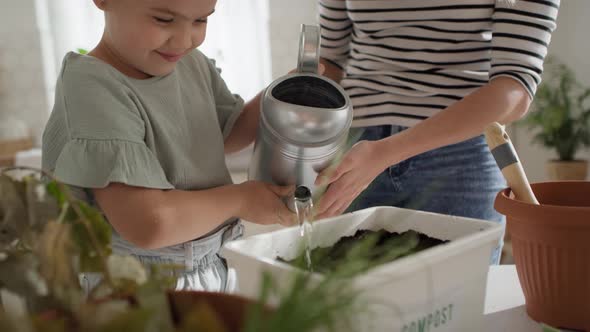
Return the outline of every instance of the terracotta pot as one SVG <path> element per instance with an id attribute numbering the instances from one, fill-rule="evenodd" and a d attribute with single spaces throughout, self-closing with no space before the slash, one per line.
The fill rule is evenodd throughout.
<path id="1" fill-rule="evenodd" d="M 590 331 L 590 182 L 582 181 L 563 181 L 532 184 L 532 189 L 541 205 L 533 205 L 510 198 L 510 188 L 503 190 L 496 197 L 495 206 L 496 210 L 507 216 L 507 230 L 512 238 L 514 257 L 519 279 L 525 296 L 527 312 L 532 319 L 557 327 Z"/>
<path id="2" fill-rule="evenodd" d="M 552 160 L 547 162 L 546 166 L 547 172 L 549 179 L 553 181 L 572 180 L 586 180 L 587 176 L 588 168 L 588 161 L 584 160 L 563 161 L 559 160 Z"/>
<path id="3" fill-rule="evenodd" d="M 219 317 L 222 321 L 227 332 L 238 332 L 244 329 L 248 312 L 252 306 L 256 305 L 255 301 L 240 296 L 222 293 L 199 291 L 169 291 L 168 295 L 172 317 L 175 325 L 179 325 L 187 315 L 191 314 L 196 304 L 201 303 L 206 303 Z M 75 320 L 66 313 L 57 309 L 51 309 L 42 312 L 35 317 L 43 322 L 48 322 L 56 320 L 64 320 L 67 327 L 64 331 L 80 331 L 77 326 Z M 133 306 L 138 305 L 133 296 L 122 296 L 116 296 L 116 299 L 126 300 Z M 107 297 L 95 300 L 91 303 L 100 304 L 115 299 Z M 271 314 L 272 310 L 265 306 L 264 310 L 265 314 Z"/>
<path id="4" fill-rule="evenodd" d="M 216 312 L 223 321 L 229 331 L 234 332 L 243 330 L 248 310 L 255 305 L 254 301 L 240 296 L 222 293 L 198 291 L 175 291 L 169 293 L 171 308 L 173 317 L 176 323 L 181 322 L 184 315 L 189 314 L 194 305 L 200 302 L 204 302 L 210 306 L 212 310 Z"/>

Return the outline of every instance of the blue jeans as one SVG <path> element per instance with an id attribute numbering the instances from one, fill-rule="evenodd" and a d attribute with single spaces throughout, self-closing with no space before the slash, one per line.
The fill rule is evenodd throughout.
<path id="1" fill-rule="evenodd" d="M 228 267 L 224 258 L 220 256 L 219 251 L 226 242 L 239 238 L 243 232 L 243 225 L 236 220 L 210 235 L 192 241 L 163 248 L 151 250 L 143 249 L 137 247 L 113 232 L 113 239 L 112 244 L 113 252 L 119 255 L 133 255 L 149 270 L 150 265 L 159 264 L 184 266 L 185 270 L 174 271 L 173 275 L 176 279 L 175 290 L 185 290 L 219 292 L 226 292 L 230 293 L 236 291 L 237 287 L 235 270 Z M 85 273 L 81 277 L 82 288 L 88 293 L 100 282 L 101 276 L 94 273 Z"/>
<path id="2" fill-rule="evenodd" d="M 480 219 L 504 223 L 506 219 L 492 207 L 497 193 L 507 185 L 488 148 L 484 136 L 479 136 L 463 142 L 447 146 L 421 154 L 389 167 L 378 176 L 360 196 L 348 207 L 348 212 L 376 206 L 391 206 Z M 388 137 L 405 129 L 398 126 L 385 125 L 357 129 L 364 130 L 359 140 L 377 140 Z M 493 254 L 492 264 L 499 264 L 502 242 Z"/>

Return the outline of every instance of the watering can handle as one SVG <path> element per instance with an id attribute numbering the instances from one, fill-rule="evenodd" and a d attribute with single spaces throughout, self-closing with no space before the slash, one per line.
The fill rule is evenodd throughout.
<path id="1" fill-rule="evenodd" d="M 514 194 L 516 199 L 532 204 L 539 205 L 528 180 L 521 163 L 508 135 L 503 126 L 496 122 L 487 127 L 485 131 L 485 135 L 487 143 L 491 151 L 509 186 Z"/>
<path id="2" fill-rule="evenodd" d="M 320 30 L 319 26 L 301 24 L 301 30 L 299 46 L 299 52 L 297 70 L 298 73 L 309 73 L 318 74 L 320 41 Z"/>

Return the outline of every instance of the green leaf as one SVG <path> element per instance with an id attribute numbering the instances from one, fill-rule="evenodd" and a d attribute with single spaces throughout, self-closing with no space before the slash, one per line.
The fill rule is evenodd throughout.
<path id="1" fill-rule="evenodd" d="M 82 215 L 75 213 L 76 209 L 70 208 L 68 215 L 67 221 L 72 224 L 72 237 L 80 253 L 80 270 L 83 272 L 98 272 L 103 271 L 106 257 L 111 254 L 111 230 L 110 226 L 103 217 L 101 213 L 80 201 L 75 203 Z"/>
<path id="2" fill-rule="evenodd" d="M 59 184 L 55 181 L 51 181 L 47 183 L 46 188 L 48 193 L 56 199 L 59 206 L 62 207 L 66 200 L 65 195 L 60 188 Z"/>
<path id="3" fill-rule="evenodd" d="M 285 289 L 279 289 L 277 281 L 268 274 L 264 274 L 261 287 L 262 291 L 260 305 L 254 307 L 248 314 L 245 332 L 272 332 L 276 331 L 293 332 L 309 332 L 321 330 L 330 331 L 356 331 L 358 327 L 356 322 L 363 314 L 365 306 L 359 295 L 358 291 L 354 289 L 350 278 L 341 278 L 331 274 L 326 276 L 320 281 L 311 274 L 307 273 L 298 273 L 291 276 L 291 281 Z M 268 313 L 261 304 L 271 297 L 278 297 L 280 302 L 278 306 Z"/>
<path id="4" fill-rule="evenodd" d="M 90 225 L 93 233 L 95 234 L 100 244 L 105 245 L 104 249 L 110 249 L 109 245 L 111 240 L 111 228 L 110 226 L 99 211 L 91 207 L 85 202 L 79 201 L 78 205 L 80 209 L 84 215 L 91 223 Z"/>

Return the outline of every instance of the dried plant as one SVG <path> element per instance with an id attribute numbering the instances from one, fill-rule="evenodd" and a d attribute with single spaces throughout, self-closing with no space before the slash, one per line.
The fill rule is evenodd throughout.
<path id="1" fill-rule="evenodd" d="M 0 287 L 3 303 L 0 313 L 0 331 L 46 332 L 63 331 L 123 331 L 127 332 L 160 331 L 201 331 L 226 332 L 222 318 L 207 305 L 197 304 L 189 309 L 190 316 L 175 325 L 168 295 L 174 282 L 169 273 L 160 273 L 156 267 L 147 272 L 136 259 L 130 256 L 117 256 L 111 252 L 111 228 L 98 210 L 72 197 L 68 187 L 40 171 L 20 168 L 5 170 L 0 173 Z M 311 332 L 320 330 L 337 331 L 354 330 L 354 321 L 362 310 L 357 292 L 351 285 L 352 276 L 350 268 L 359 262 L 350 261 L 351 265 L 344 264 L 336 273 L 328 275 L 320 281 L 309 273 L 294 273 L 291 287 L 279 290 L 277 281 L 268 275 L 264 276 L 260 298 L 246 318 L 244 331 L 276 332 L 283 331 Z M 89 294 L 85 294 L 77 277 L 86 271 L 102 275 L 102 282 Z M 278 299 L 278 305 L 266 309 L 271 295 Z M 43 174 L 47 181 L 40 180 Z"/>

